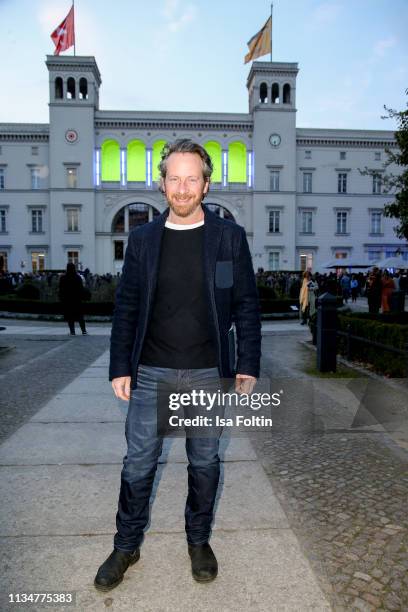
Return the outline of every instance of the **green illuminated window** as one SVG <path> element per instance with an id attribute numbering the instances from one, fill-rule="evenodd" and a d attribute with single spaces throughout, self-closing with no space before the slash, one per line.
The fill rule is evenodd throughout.
<path id="1" fill-rule="evenodd" d="M 228 183 L 246 183 L 247 179 L 246 146 L 245 144 L 237 141 L 229 144 L 228 151 Z"/>
<path id="2" fill-rule="evenodd" d="M 144 143 L 140 140 L 133 140 L 127 144 L 127 181 L 146 181 L 146 148 Z"/>
<path id="3" fill-rule="evenodd" d="M 161 152 L 166 142 L 165 140 L 160 140 L 153 143 L 152 156 L 152 181 L 158 181 L 160 177 L 158 166 L 161 160 Z"/>
<path id="4" fill-rule="evenodd" d="M 221 146 L 218 142 L 214 141 L 209 141 L 203 146 L 211 158 L 213 165 L 213 172 L 211 178 L 213 182 L 222 182 L 222 151 Z"/>
<path id="5" fill-rule="evenodd" d="M 102 181 L 120 181 L 120 148 L 119 143 L 113 140 L 107 140 L 103 142 L 101 149 L 101 177 Z"/>

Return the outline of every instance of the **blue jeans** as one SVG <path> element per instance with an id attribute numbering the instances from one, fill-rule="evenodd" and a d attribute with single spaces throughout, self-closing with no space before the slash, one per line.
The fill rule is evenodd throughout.
<path id="1" fill-rule="evenodd" d="M 127 453 L 123 460 L 120 491 L 116 521 L 117 532 L 114 537 L 114 547 L 125 552 L 133 552 L 143 541 L 144 531 L 149 519 L 149 502 L 163 442 L 163 435 L 158 435 L 157 426 L 157 405 L 158 385 L 164 384 L 171 386 L 173 392 L 182 392 L 194 389 L 212 392 L 221 389 L 218 368 L 188 369 L 176 369 L 138 365 L 137 386 L 131 393 L 125 428 L 127 444 Z M 188 544 L 202 544 L 209 541 L 215 500 L 220 475 L 219 440 L 222 430 L 222 426 L 210 428 L 211 432 L 204 437 L 186 435 L 186 450 L 188 461 L 188 493 L 185 509 L 185 527 Z M 218 414 L 223 415 L 222 408 L 218 408 Z"/>

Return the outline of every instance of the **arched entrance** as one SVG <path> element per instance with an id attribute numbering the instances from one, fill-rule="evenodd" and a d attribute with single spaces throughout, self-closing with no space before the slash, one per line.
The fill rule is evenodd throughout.
<path id="1" fill-rule="evenodd" d="M 230 211 L 221 205 L 209 203 L 210 204 L 206 204 L 209 210 L 210 210 L 222 218 L 223 218 L 236 222 L 234 217 Z"/>
<path id="2" fill-rule="evenodd" d="M 122 268 L 123 264 L 126 244 L 129 231 L 136 227 L 152 221 L 157 216 L 161 214 L 159 210 L 152 206 L 141 202 L 135 202 L 122 207 L 115 215 L 112 221 L 111 231 L 112 239 L 113 263 L 114 273 L 120 272 Z"/>

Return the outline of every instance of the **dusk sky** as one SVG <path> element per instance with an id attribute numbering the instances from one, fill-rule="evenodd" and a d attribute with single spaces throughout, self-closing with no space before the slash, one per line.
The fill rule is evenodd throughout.
<path id="1" fill-rule="evenodd" d="M 270 3 L 259 0 L 244 3 L 233 0 L 160 0 L 148 3 L 137 0 L 119 0 L 115 2 L 75 0 L 76 55 L 94 55 L 101 73 L 100 109 L 223 112 L 248 112 L 246 81 L 251 65 L 243 63 L 248 41 L 262 26 L 270 13 Z M 395 122 L 381 119 L 384 104 L 402 111 L 407 106 L 408 70 L 408 45 L 407 41 L 408 5 L 407 0 L 275 0 L 273 11 L 273 61 L 298 62 L 297 97 L 297 127 L 373 129 L 395 129 Z M 0 102 L 0 122 L 48 122 L 48 74 L 44 61 L 55 50 L 49 34 L 66 16 L 72 4 L 70 0 L 0 0 L 2 83 Z M 72 48 L 61 55 L 73 55 Z M 259 60 L 269 61 L 271 56 L 267 55 Z"/>

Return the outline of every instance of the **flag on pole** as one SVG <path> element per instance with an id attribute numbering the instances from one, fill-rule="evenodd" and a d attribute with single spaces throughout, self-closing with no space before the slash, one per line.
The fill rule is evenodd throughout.
<path id="1" fill-rule="evenodd" d="M 55 30 L 51 33 L 51 37 L 55 45 L 54 55 L 59 55 L 61 51 L 65 51 L 66 50 L 75 44 L 74 19 L 74 6 L 73 4 L 70 10 L 66 17 Z"/>
<path id="2" fill-rule="evenodd" d="M 266 22 L 260 31 L 257 32 L 247 43 L 249 51 L 245 57 L 244 63 L 247 63 L 252 60 L 271 52 L 271 45 L 272 23 L 272 14 Z"/>

